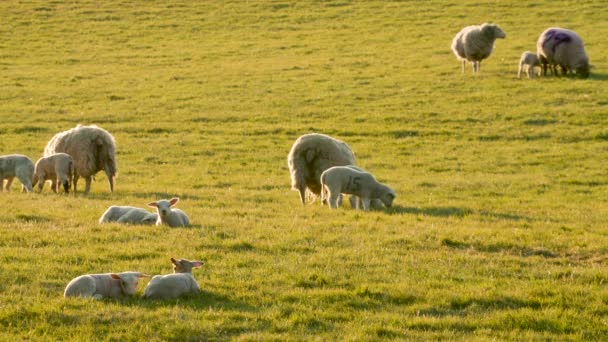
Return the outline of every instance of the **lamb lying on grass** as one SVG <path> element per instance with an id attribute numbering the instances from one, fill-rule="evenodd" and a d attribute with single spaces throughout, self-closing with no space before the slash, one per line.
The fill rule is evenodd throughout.
<path id="1" fill-rule="evenodd" d="M 133 224 L 154 225 L 158 219 L 158 214 L 150 212 L 144 209 L 130 206 L 110 206 L 99 219 L 100 224 L 112 222 L 115 222 L 123 224 Z"/>
<path id="2" fill-rule="evenodd" d="M 185 212 L 179 209 L 173 209 L 170 207 L 174 205 L 180 200 L 177 197 L 170 200 L 165 200 L 165 199 L 154 202 L 148 203 L 148 206 L 157 208 L 158 216 L 156 223 L 156 225 L 160 225 L 164 224 L 173 227 L 181 227 L 189 225 L 189 219 Z"/>
<path id="3" fill-rule="evenodd" d="M 22 184 L 22 192 L 32 192 L 32 181 L 34 173 L 34 164 L 30 158 L 24 155 L 16 154 L 0 156 L 0 191 L 10 191 L 12 183 L 16 176 Z M 5 178 L 7 180 L 6 185 L 3 187 Z"/>
<path id="4" fill-rule="evenodd" d="M 371 199 L 379 199 L 387 207 L 391 207 L 392 203 L 396 196 L 395 191 L 389 187 L 377 181 L 370 173 L 353 169 L 347 166 L 337 166 L 328 169 L 322 174 L 320 179 L 322 188 L 322 199 L 328 200 L 331 208 L 337 208 L 339 203 L 339 198 L 341 193 L 355 195 L 361 198 L 363 210 L 369 210 Z"/>
<path id="5" fill-rule="evenodd" d="M 80 276 L 71 280 L 65 288 L 64 297 L 91 297 L 97 299 L 101 299 L 106 297 L 115 298 L 120 298 L 126 295 L 132 295 L 136 293 L 139 278 L 144 277 L 149 277 L 149 275 L 138 272 L 124 272 L 120 273 L 92 274 Z"/>
<path id="6" fill-rule="evenodd" d="M 166 275 L 155 275 L 148 284 L 144 291 L 144 297 L 152 299 L 174 299 L 189 294 L 197 294 L 201 292 L 198 284 L 192 274 L 192 268 L 200 268 L 204 263 L 200 261 L 191 261 L 184 259 L 177 260 L 171 257 L 171 261 L 173 265 L 174 273 Z"/>
<path id="7" fill-rule="evenodd" d="M 526 71 L 529 79 L 533 79 L 535 74 L 533 69 L 536 67 L 541 67 L 540 61 L 537 55 L 530 51 L 525 51 L 520 58 L 518 72 L 518 78 L 521 78 L 522 71 Z"/>
<path id="8" fill-rule="evenodd" d="M 42 191 L 46 180 L 51 180 L 51 188 L 53 192 L 57 193 L 59 183 L 63 186 L 65 193 L 69 193 L 74 173 L 74 162 L 70 155 L 63 153 L 58 153 L 45 157 L 41 158 L 36 162 L 32 187 L 38 185 L 39 191 Z"/>

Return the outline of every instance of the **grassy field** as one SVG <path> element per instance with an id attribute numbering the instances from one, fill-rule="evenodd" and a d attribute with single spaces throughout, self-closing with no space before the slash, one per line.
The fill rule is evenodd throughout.
<path id="1" fill-rule="evenodd" d="M 12 193 L 0 193 L 3 209 L 0 226 L 0 340 L 390 340 L 604 340 L 608 334 L 608 124 L 608 65 L 606 1 L 539 1 L 532 5 L 516 1 L 130 1 L 9 1 L 0 1 L 0 154 L 19 153 L 38 159 L 50 137 L 79 123 L 100 125 L 116 136 L 119 173 L 114 194 L 100 172 L 89 195 L 61 196 L 45 191 L 39 194 Z M 297 192 L 292 192 L 285 158 L 296 138 L 308 132 L 322 132 L 346 141 L 354 150 L 359 164 L 396 189 L 398 196 L 391 210 L 363 213 L 346 207 L 333 211 L 316 203 L 302 207 Z M 120 300 L 63 299 L 63 290 L 68 281 L 79 274 L 134 270 L 154 274 L 171 273 L 169 257 L 206 260 L 206 265 L 194 274 L 204 292 L 199 296 L 164 302 L 152 302 L 136 297 Z M 536 37 L 550 25 L 573 29 L 583 37 L 593 68 L 590 79 L 550 78 L 531 80 L 516 78 L 518 58 L 524 50 L 535 50 Z M 110 204 L 143 206 L 152 200 L 180 196 L 179 207 L 188 213 L 193 226 L 186 229 L 141 226 L 97 225 L 97 219 Z M 506 33 L 477 75 L 462 72 L 450 49 L 451 39 L 462 27 L 489 21 L 497 22 Z"/>

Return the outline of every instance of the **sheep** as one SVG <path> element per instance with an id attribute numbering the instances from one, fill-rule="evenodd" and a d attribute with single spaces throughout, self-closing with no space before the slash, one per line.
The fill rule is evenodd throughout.
<path id="1" fill-rule="evenodd" d="M 395 191 L 389 187 L 377 181 L 370 173 L 353 169 L 347 166 L 338 166 L 327 169 L 322 175 L 320 179 L 322 188 L 322 199 L 328 199 L 330 208 L 338 208 L 338 203 L 339 195 L 343 193 L 355 195 L 361 198 L 363 210 L 367 211 L 370 207 L 370 203 L 372 199 L 380 199 L 386 207 L 391 207 L 396 195 Z"/>
<path id="2" fill-rule="evenodd" d="M 102 215 L 99 220 L 99 224 L 114 222 L 125 224 L 140 224 L 151 225 L 155 224 L 158 218 L 158 214 L 147 211 L 145 209 L 128 206 L 110 206 Z"/>
<path id="3" fill-rule="evenodd" d="M 114 181 L 117 171 L 117 165 L 115 155 L 116 146 L 113 136 L 105 130 L 94 125 L 90 126 L 77 125 L 75 128 L 56 134 L 47 144 L 44 151 L 44 158 L 60 152 L 67 153 L 74 159 L 74 179 L 73 181 L 74 193 L 77 189 L 77 184 L 79 177 L 83 177 L 86 183 L 84 193 L 87 194 L 90 190 L 92 177 L 99 171 L 103 170 L 107 174 L 111 193 L 114 189 Z"/>
<path id="4" fill-rule="evenodd" d="M 19 154 L 13 154 L 7 155 L 0 156 L 0 192 L 5 190 L 10 191 L 12 183 L 16 176 L 22 184 L 22 192 L 32 192 L 32 181 L 34 174 L 34 169 L 35 169 L 33 161 L 27 156 Z M 4 187 L 4 180 L 7 179 L 6 185 Z"/>
<path id="5" fill-rule="evenodd" d="M 590 66 L 588 57 L 585 51 L 583 42 L 579 35 L 573 31 L 567 29 L 556 27 L 551 27 L 542 32 L 537 41 L 537 54 L 542 65 L 542 74 L 546 76 L 548 66 L 560 66 L 564 75 L 566 75 L 569 69 L 584 78 L 589 77 L 589 72 Z M 556 70 L 554 67 L 554 72 L 556 75 Z"/>
<path id="6" fill-rule="evenodd" d="M 522 78 L 521 77 L 522 72 L 525 68 L 529 79 L 534 79 L 534 68 L 541 66 L 538 56 L 534 53 L 530 51 L 525 51 L 520 58 L 518 72 L 518 78 Z"/>
<path id="7" fill-rule="evenodd" d="M 72 157 L 65 153 L 58 153 L 47 157 L 43 157 L 38 160 L 35 165 L 35 169 L 32 187 L 38 185 L 39 191 L 42 191 L 44 184 L 46 180 L 51 180 L 51 190 L 56 193 L 58 190 L 58 184 L 64 185 L 63 186 L 65 193 L 69 193 L 69 191 L 74 173 L 74 163 Z"/>
<path id="8" fill-rule="evenodd" d="M 451 48 L 458 60 L 462 61 L 462 72 L 465 73 L 465 66 L 467 61 L 471 63 L 473 67 L 473 73 L 479 72 L 481 61 L 489 57 L 492 52 L 494 47 L 494 43 L 497 38 L 506 38 L 506 34 L 495 24 L 486 23 L 479 25 L 467 26 L 457 33 L 452 42 Z"/>
<path id="9" fill-rule="evenodd" d="M 354 195 L 352 195 L 349 199 L 350 204 L 352 208 L 358 208 L 362 206 L 362 202 L 361 198 Z M 380 209 L 384 206 L 383 205 L 382 201 L 378 199 L 371 199 L 370 204 L 370 209 Z M 365 172 L 367 172 L 365 170 L 355 165 L 347 165 L 347 167 L 358 171 Z M 340 194 L 340 198 L 338 202 L 338 206 L 342 206 L 342 194 Z"/>
<path id="10" fill-rule="evenodd" d="M 299 191 L 301 202 L 303 206 L 306 201 L 306 194 L 307 190 L 311 193 L 318 195 L 321 193 L 320 176 L 324 171 L 333 166 L 352 165 L 356 164 L 354 154 L 349 146 L 344 142 L 329 136 L 317 133 L 301 135 L 294 143 L 288 155 L 287 161 L 291 177 L 292 190 Z"/>
<path id="11" fill-rule="evenodd" d="M 151 299 L 174 299 L 184 295 L 200 293 L 200 289 L 198 284 L 192 274 L 192 268 L 200 268 L 204 263 L 200 261 L 191 261 L 184 259 L 177 260 L 171 257 L 171 261 L 173 265 L 174 273 L 165 275 L 157 275 L 153 277 L 144 290 L 144 297 Z"/>
<path id="12" fill-rule="evenodd" d="M 71 280 L 66 287 L 64 293 L 64 298 L 73 297 L 91 297 L 95 299 L 102 299 L 105 297 L 116 298 L 120 298 L 127 295 L 132 295 L 136 293 L 139 278 L 151 276 L 138 272 L 128 272 L 116 273 L 94 274 L 82 275 Z"/>
<path id="13" fill-rule="evenodd" d="M 158 217 L 156 223 L 157 227 L 159 225 L 165 224 L 171 227 L 178 227 L 187 226 L 190 224 L 189 219 L 185 212 L 179 209 L 172 209 L 171 206 L 175 205 L 180 199 L 176 197 L 169 200 L 164 199 L 154 202 L 148 203 L 148 206 L 157 208 Z"/>

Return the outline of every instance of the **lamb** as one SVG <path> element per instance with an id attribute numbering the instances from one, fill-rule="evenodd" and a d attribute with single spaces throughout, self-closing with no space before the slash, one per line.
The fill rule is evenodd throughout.
<path id="1" fill-rule="evenodd" d="M 157 208 L 158 216 L 156 223 L 156 225 L 160 225 L 165 224 L 171 227 L 181 227 L 190 225 L 189 219 L 185 212 L 179 209 L 172 209 L 171 206 L 175 205 L 180 199 L 176 197 L 169 200 L 164 199 L 154 202 L 148 203 L 148 206 Z"/>
<path id="2" fill-rule="evenodd" d="M 12 183 L 16 176 L 22 184 L 22 192 L 32 192 L 32 181 L 34 174 L 34 163 L 29 157 L 19 154 L 12 154 L 10 155 L 6 155 L 0 156 L 0 192 L 6 189 L 6 191 L 10 191 Z M 4 180 L 7 179 L 6 185 L 4 187 Z"/>
<path id="3" fill-rule="evenodd" d="M 174 273 L 166 275 L 157 275 L 153 277 L 144 290 L 144 297 L 151 299 L 174 299 L 189 294 L 196 294 L 201 292 L 198 284 L 192 274 L 192 268 L 200 268 L 204 263 L 200 261 L 191 261 L 184 259 L 175 260 L 174 258 L 170 258 L 173 265 Z"/>
<path id="4" fill-rule="evenodd" d="M 534 53 L 530 51 L 525 51 L 520 57 L 518 73 L 518 78 L 521 78 L 522 71 L 525 69 L 527 73 L 529 79 L 534 79 L 534 68 L 541 66 L 538 56 Z"/>
<path id="5" fill-rule="evenodd" d="M 495 40 L 499 38 L 506 38 L 506 34 L 495 24 L 485 23 L 481 25 L 468 26 L 462 29 L 453 39 L 451 48 L 458 60 L 462 61 L 462 72 L 465 73 L 465 66 L 467 61 L 471 63 L 473 67 L 473 73 L 479 72 L 481 61 L 489 57 L 493 50 Z"/>
<path id="6" fill-rule="evenodd" d="M 100 224 L 112 222 L 115 222 L 123 224 L 138 224 L 151 225 L 155 224 L 158 218 L 157 214 L 148 211 L 144 209 L 130 206 L 110 206 L 99 219 Z"/>
<path id="7" fill-rule="evenodd" d="M 358 208 L 362 207 L 362 202 L 361 198 L 354 195 L 352 195 L 349 199 L 350 204 L 352 208 Z M 370 204 L 370 209 L 380 209 L 384 206 L 381 200 L 376 198 L 377 199 L 371 199 Z M 367 172 L 365 170 L 361 168 L 354 165 L 350 165 L 346 166 L 348 167 L 355 170 L 363 172 Z M 340 193 L 340 198 L 338 202 L 338 208 L 342 203 L 341 195 Z"/>
<path id="8" fill-rule="evenodd" d="M 73 297 L 91 297 L 97 299 L 102 299 L 105 297 L 116 298 L 120 298 L 127 295 L 132 295 L 136 293 L 139 278 L 151 276 L 138 272 L 130 272 L 97 274 L 82 275 L 71 280 L 66 287 L 64 293 L 64 298 Z"/>
<path id="9" fill-rule="evenodd" d="M 288 165 L 291 177 L 292 189 L 299 191 L 301 202 L 304 205 L 306 201 L 306 190 L 319 196 L 321 192 L 320 175 L 329 168 L 334 166 L 355 165 L 355 157 L 350 147 L 344 142 L 329 136 L 317 133 L 301 135 L 294 143 L 288 155 Z"/>
<path id="10" fill-rule="evenodd" d="M 65 153 L 58 153 L 50 156 L 41 158 L 36 162 L 32 187 L 34 187 L 38 183 L 39 191 L 42 191 L 46 180 L 51 180 L 51 190 L 56 193 L 58 190 L 58 184 L 64 185 L 63 186 L 65 193 L 69 193 L 69 191 L 74 173 L 74 163 L 72 157 Z"/>
<path id="11" fill-rule="evenodd" d="M 355 195 L 361 198 L 363 210 L 367 211 L 370 207 L 370 203 L 372 199 L 380 199 L 386 207 L 391 207 L 396 195 L 395 191 L 389 187 L 377 181 L 370 173 L 353 169 L 347 166 L 337 166 L 328 169 L 322 174 L 320 179 L 322 188 L 322 199 L 329 199 L 329 204 L 331 208 L 338 208 L 338 203 L 339 195 L 343 193 Z"/>
<path id="12" fill-rule="evenodd" d="M 56 134 L 47 144 L 44 151 L 44 156 L 47 157 L 60 152 L 69 154 L 74 159 L 74 193 L 77 189 L 77 184 L 79 177 L 85 178 L 85 194 L 90 191 L 92 177 L 99 171 L 103 170 L 107 174 L 111 193 L 114 189 L 114 181 L 117 171 L 117 167 L 115 155 L 116 146 L 113 136 L 105 130 L 94 125 L 90 126 L 77 125 L 75 128 Z"/>
<path id="13" fill-rule="evenodd" d="M 542 65 L 542 74 L 546 76 L 548 66 L 560 65 L 565 76 L 569 69 L 584 78 L 589 77 L 589 72 L 590 66 L 588 57 L 585 51 L 583 42 L 579 35 L 573 31 L 567 29 L 556 27 L 551 27 L 542 32 L 537 41 L 537 54 Z"/>

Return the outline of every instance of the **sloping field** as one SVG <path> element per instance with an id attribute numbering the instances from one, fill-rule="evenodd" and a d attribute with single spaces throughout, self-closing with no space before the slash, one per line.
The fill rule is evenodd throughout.
<path id="1" fill-rule="evenodd" d="M 606 1 L 422 1 L 13 1 L 0 1 L 0 154 L 23 153 L 37 161 L 51 136 L 80 124 L 97 124 L 116 136 L 119 173 L 115 193 L 110 193 L 104 173 L 99 173 L 89 195 L 65 196 L 51 193 L 48 184 L 42 194 L 21 194 L 16 180 L 12 193 L 0 193 L 0 340 L 375 340 L 380 339 L 545 340 L 603 340 L 608 334 L 608 65 Z M 333 211 L 317 202 L 303 207 L 296 192 L 291 191 L 286 156 L 298 135 L 318 131 L 346 141 L 355 152 L 358 164 L 398 191 L 394 208 L 365 213 L 345 207 Z M 193 273 L 203 291 L 202 295 L 164 302 L 147 301 L 138 296 L 121 300 L 63 299 L 63 289 L 70 279 L 82 274 L 134 270 L 152 274 L 171 273 L 170 257 L 206 260 L 206 265 Z M 590 78 L 557 77 L 516 79 L 520 53 L 533 49 L 540 32 L 554 25 L 578 31 L 594 67 Z M 189 228 L 99 225 L 98 217 L 112 204 L 141 206 L 154 200 L 176 196 L 194 224 Z M 450 49 L 451 39 L 462 27 L 491 21 L 500 25 L 508 37 L 497 41 L 493 55 L 482 63 L 480 74 L 464 73 Z"/>

